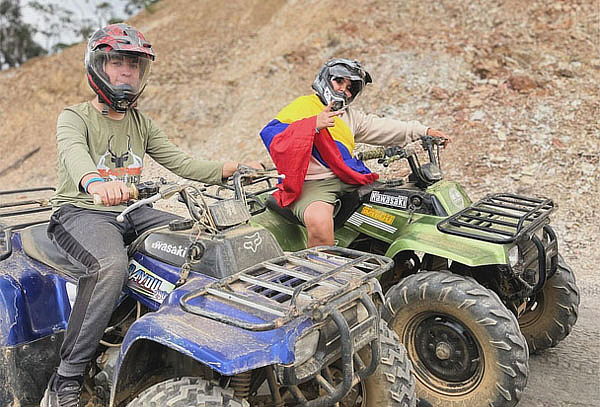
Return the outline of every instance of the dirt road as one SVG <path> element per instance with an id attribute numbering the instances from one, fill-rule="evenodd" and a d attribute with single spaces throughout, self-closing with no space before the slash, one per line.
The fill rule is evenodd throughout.
<path id="1" fill-rule="evenodd" d="M 581 301 L 579 319 L 571 335 L 556 347 L 531 357 L 530 362 L 530 375 L 528 385 L 519 407 L 595 407 L 600 406 L 600 320 L 598 310 L 600 306 L 600 276 L 593 270 L 580 270 L 581 262 L 573 259 L 570 263 L 576 271 L 578 280 L 578 285 L 581 290 Z"/>

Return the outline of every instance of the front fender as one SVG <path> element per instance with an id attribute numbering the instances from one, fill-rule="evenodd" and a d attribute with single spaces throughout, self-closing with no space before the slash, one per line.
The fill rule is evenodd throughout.
<path id="1" fill-rule="evenodd" d="M 405 227 L 400 237 L 390 245 L 385 255 L 392 258 L 398 253 L 407 250 L 426 253 L 455 261 L 472 267 L 485 265 L 498 264 L 508 264 L 507 252 L 504 245 L 485 242 L 473 239 L 448 234 L 440 232 L 434 224 L 414 223 Z"/>
<path id="2" fill-rule="evenodd" d="M 230 376 L 274 364 L 288 364 L 294 362 L 294 345 L 297 337 L 310 323 L 308 319 L 299 319 L 280 328 L 262 332 L 246 330 L 187 312 L 179 306 L 179 299 L 189 291 L 182 288 L 172 292 L 158 311 L 146 314 L 131 325 L 124 339 L 114 374 L 111 398 L 111 405 L 117 405 L 126 398 L 125 394 L 131 386 L 146 379 L 145 374 L 149 374 L 153 371 L 170 368 L 191 361 L 196 361 L 221 375 Z M 169 364 L 168 359 L 174 357 L 178 362 Z"/>
<path id="3" fill-rule="evenodd" d="M 245 330 L 186 312 L 178 307 L 162 307 L 159 311 L 145 315 L 131 326 L 122 345 L 121 360 L 125 357 L 129 351 L 138 341 L 145 340 L 156 342 L 209 366 L 214 370 L 223 375 L 232 375 L 276 363 L 290 363 L 294 361 L 293 350 L 293 345 L 296 333 L 282 328 L 269 331 L 259 332 Z"/>

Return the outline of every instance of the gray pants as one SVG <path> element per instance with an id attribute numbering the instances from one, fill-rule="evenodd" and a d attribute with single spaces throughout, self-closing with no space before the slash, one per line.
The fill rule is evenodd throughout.
<path id="1" fill-rule="evenodd" d="M 64 376 L 84 375 L 87 363 L 91 361 L 110 319 L 127 279 L 128 260 L 126 246 L 142 233 L 148 229 L 166 224 L 178 216 L 147 207 L 141 207 L 131 212 L 123 223 L 116 222 L 116 212 L 83 209 L 70 205 L 64 205 L 52 215 L 48 229 L 48 235 L 71 262 L 82 267 L 82 274 L 78 280 L 78 290 L 68 324 L 61 350 L 61 360 L 58 373 Z"/>

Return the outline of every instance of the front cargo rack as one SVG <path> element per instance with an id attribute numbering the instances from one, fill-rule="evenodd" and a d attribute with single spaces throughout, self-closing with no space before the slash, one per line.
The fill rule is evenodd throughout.
<path id="1" fill-rule="evenodd" d="M 534 198 L 511 194 L 501 193 L 490 195 L 438 223 L 437 227 L 441 232 L 499 244 L 513 243 L 524 235 L 535 230 L 548 221 L 548 217 L 555 209 L 553 201 L 545 198 Z"/>
<path id="2" fill-rule="evenodd" d="M 180 305 L 185 311 L 234 326 L 253 331 L 264 331 L 278 328 L 302 315 L 326 317 L 326 305 L 339 298 L 347 299 L 349 294 L 358 300 L 366 292 L 360 288 L 393 267 L 393 261 L 386 257 L 344 248 L 323 246 L 284 255 L 258 264 L 212 284 L 200 290 L 189 293 L 180 298 Z M 270 318 L 259 318 L 262 322 L 250 322 L 212 311 L 191 302 L 208 298 L 215 299 L 242 306 Z"/>

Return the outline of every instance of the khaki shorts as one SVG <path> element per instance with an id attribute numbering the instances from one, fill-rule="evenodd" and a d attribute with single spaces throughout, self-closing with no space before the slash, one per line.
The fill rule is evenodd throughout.
<path id="1" fill-rule="evenodd" d="M 334 205 L 340 196 L 355 190 L 360 186 L 347 184 L 336 178 L 321 180 L 310 180 L 304 182 L 302 192 L 299 198 L 293 203 L 289 207 L 296 217 L 304 223 L 303 218 L 306 208 L 312 203 L 318 201 L 326 202 Z"/>

